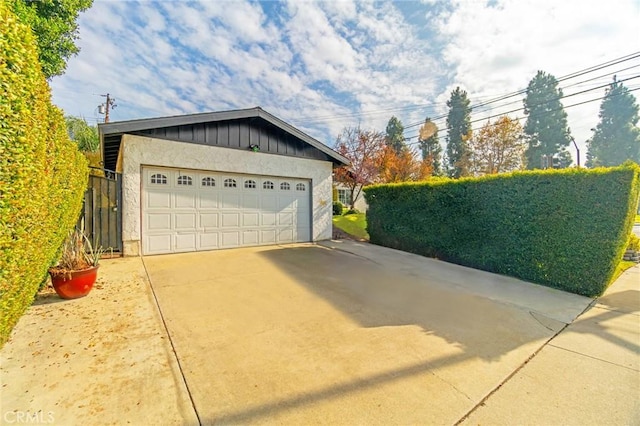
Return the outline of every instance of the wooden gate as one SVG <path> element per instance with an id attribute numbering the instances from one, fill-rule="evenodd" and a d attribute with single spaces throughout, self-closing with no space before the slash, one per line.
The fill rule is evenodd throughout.
<path id="1" fill-rule="evenodd" d="M 122 200 L 122 174 L 102 169 L 91 168 L 87 188 L 84 195 L 84 206 L 79 225 L 93 244 L 101 246 L 107 251 L 122 252 L 122 217 L 120 208 Z"/>

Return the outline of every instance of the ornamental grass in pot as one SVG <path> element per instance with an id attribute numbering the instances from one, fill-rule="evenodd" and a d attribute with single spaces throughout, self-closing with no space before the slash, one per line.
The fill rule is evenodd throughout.
<path id="1" fill-rule="evenodd" d="M 92 244 L 82 231 L 76 229 L 68 235 L 63 244 L 60 259 L 57 264 L 49 269 L 53 287 L 58 295 L 62 298 L 67 299 L 73 299 L 85 296 L 90 292 L 96 280 L 100 257 L 104 253 L 103 249 Z"/>

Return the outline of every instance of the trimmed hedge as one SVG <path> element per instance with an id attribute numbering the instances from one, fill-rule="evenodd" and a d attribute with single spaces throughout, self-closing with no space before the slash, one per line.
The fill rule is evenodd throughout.
<path id="1" fill-rule="evenodd" d="M 88 175 L 87 162 L 74 143 L 69 140 L 63 115 L 51 102 L 50 90 L 40 68 L 34 37 L 28 27 L 18 23 L 16 16 L 7 8 L 7 2 L 0 2 L 0 347 L 6 342 L 14 325 L 32 302 L 40 284 L 46 279 L 47 270 L 54 262 L 64 239 L 77 220 Z"/>
<path id="2" fill-rule="evenodd" d="M 456 180 L 441 179 L 425 182 L 369 186 L 364 190 L 369 209 L 366 213 L 370 242 L 475 268 L 503 274 L 590 297 L 602 294 L 609 283 L 626 247 L 633 224 L 640 191 L 639 167 L 634 163 L 613 168 L 531 171 Z"/>

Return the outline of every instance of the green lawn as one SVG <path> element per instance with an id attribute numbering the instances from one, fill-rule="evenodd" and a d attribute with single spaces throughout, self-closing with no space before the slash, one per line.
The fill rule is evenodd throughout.
<path id="1" fill-rule="evenodd" d="M 333 216 L 333 221 L 334 225 L 343 231 L 358 238 L 365 239 L 369 240 L 369 236 L 366 230 L 366 220 L 365 213 L 360 213 L 356 214 L 352 214 L 344 216 Z"/>
<path id="2" fill-rule="evenodd" d="M 635 218 L 635 223 L 640 223 L 640 215 L 636 215 Z"/>

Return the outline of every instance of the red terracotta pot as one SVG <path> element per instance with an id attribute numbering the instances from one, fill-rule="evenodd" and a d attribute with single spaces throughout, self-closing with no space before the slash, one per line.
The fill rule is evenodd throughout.
<path id="1" fill-rule="evenodd" d="M 57 294 L 64 299 L 73 299 L 86 296 L 91 290 L 97 278 L 97 271 L 99 266 L 95 266 L 83 270 L 66 273 L 54 273 L 50 270 L 51 277 L 53 286 Z"/>

